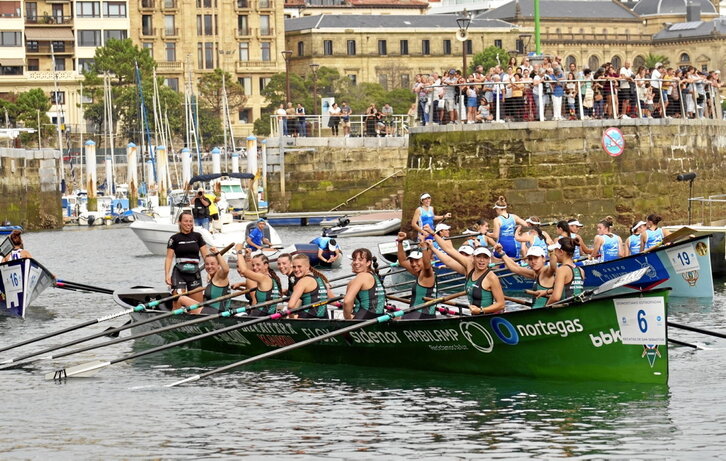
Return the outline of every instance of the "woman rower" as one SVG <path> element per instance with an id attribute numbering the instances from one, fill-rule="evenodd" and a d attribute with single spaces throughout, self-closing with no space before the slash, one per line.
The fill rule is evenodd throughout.
<path id="1" fill-rule="evenodd" d="M 414 306 L 422 304 L 428 301 L 424 298 L 437 298 L 437 291 L 436 275 L 431 263 L 431 251 L 427 246 L 422 251 L 416 250 L 411 251 L 407 257 L 405 253 L 402 242 L 406 239 L 407 235 L 403 232 L 399 232 L 397 238 L 397 254 L 399 266 L 405 269 L 416 278 L 411 294 L 409 306 Z M 412 311 L 404 315 L 404 319 L 414 319 L 435 318 L 436 306 L 432 305 L 424 309 Z"/>
<path id="2" fill-rule="evenodd" d="M 376 259 L 368 249 L 360 248 L 353 251 L 351 266 L 355 276 L 348 284 L 343 302 L 343 313 L 346 320 L 354 319 L 362 320 L 375 318 L 385 313 L 386 295 L 382 280 L 378 274 L 378 265 Z"/>
<path id="3" fill-rule="evenodd" d="M 581 254 L 590 255 L 598 255 L 594 251 L 585 244 L 583 238 L 578 234 L 583 226 L 578 219 L 571 219 L 567 221 L 569 232 L 569 237 L 573 239 L 575 246 L 574 257 L 575 261 L 581 259 Z"/>
<path id="4" fill-rule="evenodd" d="M 228 294 L 230 285 L 228 277 L 229 271 L 229 267 L 225 257 L 217 252 L 216 248 L 212 248 L 204 259 L 204 268 L 208 275 L 208 282 L 203 293 L 203 301 L 209 301 Z M 229 304 L 229 300 L 208 304 L 202 308 L 196 309 L 189 312 L 191 314 L 196 314 L 205 313 L 205 309 L 212 309 L 216 311 L 221 311 L 226 309 Z M 191 296 L 184 295 L 179 298 L 179 303 L 183 306 L 190 306 L 200 302 Z"/>
<path id="5" fill-rule="evenodd" d="M 546 290 L 545 295 L 549 298 L 547 302 L 548 306 L 559 301 L 582 293 L 584 285 L 584 273 L 582 268 L 575 265 L 573 258 L 575 247 L 575 243 L 572 238 L 564 237 L 550 247 L 553 251 L 556 259 L 560 264 L 556 270 L 554 284 L 553 288 Z M 551 257 L 551 265 L 553 260 Z"/>
<path id="6" fill-rule="evenodd" d="M 287 277 L 287 288 L 281 291 L 284 294 L 289 294 L 292 290 L 294 286 L 296 280 L 292 270 L 292 256 L 288 253 L 281 253 L 277 258 L 277 266 L 281 274 Z"/>
<path id="7" fill-rule="evenodd" d="M 264 254 L 258 254 L 252 257 L 251 262 L 251 268 L 247 263 L 244 257 L 240 257 L 240 253 L 238 252 L 237 270 L 240 275 L 244 277 L 249 281 L 254 281 L 256 289 L 252 293 L 251 305 L 255 305 L 267 302 L 281 297 L 280 281 L 277 275 L 269 268 L 269 259 Z M 277 312 L 277 304 L 269 304 L 249 311 L 249 316 L 265 316 L 273 314 Z"/>
<path id="8" fill-rule="evenodd" d="M 512 258 L 518 258 L 518 251 L 515 239 L 515 228 L 517 225 L 526 226 L 526 222 L 516 215 L 507 212 L 507 204 L 506 199 L 500 195 L 494 206 L 497 216 L 494 220 L 494 230 L 492 236 L 497 242 L 501 244 L 505 253 Z"/>
<path id="9" fill-rule="evenodd" d="M 534 284 L 531 290 L 526 290 L 527 293 L 533 296 L 531 309 L 542 308 L 547 304 L 548 298 L 547 294 L 554 286 L 556 267 L 556 260 L 550 261 L 550 264 L 546 264 L 546 258 L 548 251 L 543 249 L 539 246 L 531 246 L 526 253 L 526 260 L 529 266 L 521 266 L 504 253 L 502 259 L 508 269 L 515 274 L 534 280 Z M 501 246 L 497 246 L 494 250 L 501 252 Z"/>
<path id="10" fill-rule="evenodd" d="M 619 236 L 611 232 L 613 224 L 613 218 L 609 216 L 597 224 L 597 229 L 598 235 L 595 236 L 594 241 L 593 253 L 602 255 L 600 259 L 602 262 L 606 262 L 626 256 L 623 249 L 623 242 Z"/>
<path id="11" fill-rule="evenodd" d="M 419 240 L 423 240 L 424 238 L 428 238 L 424 228 L 427 225 L 434 229 L 436 221 L 451 218 L 451 213 L 447 213 L 444 215 L 435 215 L 434 209 L 431 205 L 431 194 L 425 193 L 420 196 L 420 206 L 415 211 L 411 223 L 412 227 L 418 232 Z"/>
<path id="12" fill-rule="evenodd" d="M 327 313 L 327 305 L 320 302 L 333 297 L 332 293 L 329 288 L 327 279 L 319 272 L 311 267 L 309 258 L 303 254 L 295 254 L 292 259 L 292 265 L 293 273 L 297 280 L 295 283 L 288 302 L 288 309 L 292 309 L 298 307 L 306 305 L 320 303 L 320 305 L 308 308 L 296 314 L 293 318 L 315 318 L 324 319 L 328 318 Z"/>
<path id="13" fill-rule="evenodd" d="M 202 235 L 194 231 L 194 219 L 190 211 L 183 211 L 178 219 L 179 232 L 173 235 L 168 241 L 165 262 L 165 282 L 173 289 L 190 291 L 202 285 L 199 263 L 199 254 L 205 259 L 209 251 Z M 188 296 L 198 302 L 203 302 L 203 292 L 196 292 Z M 178 300 L 174 302 L 174 307 L 179 308 Z"/>
<path id="14" fill-rule="evenodd" d="M 663 240 L 670 232 L 664 229 L 658 227 L 658 225 L 662 219 L 660 215 L 652 214 L 646 218 L 646 231 L 641 233 L 641 248 L 643 252 L 661 244 Z"/>
<path id="15" fill-rule="evenodd" d="M 525 232 L 523 227 L 517 226 L 515 233 L 515 240 L 522 243 L 521 252 L 522 254 L 526 254 L 528 249 L 535 246 L 540 247 L 546 254 L 548 246 L 552 244 L 553 242 L 549 235 L 540 229 L 541 223 L 539 218 L 535 216 L 531 216 L 524 221 L 528 224 L 529 230 Z"/>
<path id="16" fill-rule="evenodd" d="M 489 224 L 487 218 L 480 218 L 476 223 L 479 235 L 471 238 L 464 243 L 474 248 L 481 246 L 492 248 L 495 246 L 496 242 L 490 235 Z"/>
<path id="17" fill-rule="evenodd" d="M 2 259 L 2 262 L 6 262 L 12 260 L 17 260 L 27 258 L 32 258 L 31 254 L 26 250 L 24 248 L 23 242 L 21 236 L 21 231 L 16 229 L 12 231 L 9 237 L 8 236 L 9 240 L 13 246 L 12 250 Z"/>
<path id="18" fill-rule="evenodd" d="M 466 276 L 465 288 L 467 293 L 469 309 L 473 315 L 498 313 L 503 310 L 505 302 L 504 294 L 498 276 L 489 269 L 492 254 L 488 248 L 480 247 L 475 249 L 471 258 L 455 251 L 450 241 L 441 239 L 438 235 L 434 237 L 444 251 L 433 248 L 433 250 L 444 264 L 451 269 Z"/>
<path id="19" fill-rule="evenodd" d="M 633 225 L 631 229 L 631 235 L 626 240 L 624 245 L 625 255 L 626 256 L 637 254 L 641 252 L 641 235 L 644 231 L 646 227 L 646 223 L 643 221 L 639 221 Z"/>

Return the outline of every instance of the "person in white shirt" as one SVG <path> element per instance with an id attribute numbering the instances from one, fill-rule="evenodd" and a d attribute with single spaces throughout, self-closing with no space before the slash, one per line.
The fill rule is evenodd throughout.
<path id="1" fill-rule="evenodd" d="M 660 63 L 656 63 L 655 69 L 651 72 L 651 86 L 653 89 L 653 103 L 655 107 L 655 112 L 660 114 L 661 108 L 661 101 L 662 93 L 661 89 L 662 87 L 661 80 L 663 77 L 663 64 L 659 62 Z"/>
<path id="2" fill-rule="evenodd" d="M 623 66 L 620 70 L 619 73 L 621 77 L 618 93 L 618 99 L 620 103 L 619 112 L 621 114 L 621 118 L 631 118 L 627 115 L 630 111 L 631 91 L 631 82 L 633 82 L 633 73 L 630 62 L 625 61 Z"/>

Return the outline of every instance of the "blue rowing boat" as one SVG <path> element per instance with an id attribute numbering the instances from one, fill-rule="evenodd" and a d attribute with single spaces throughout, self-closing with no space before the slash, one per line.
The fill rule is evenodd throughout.
<path id="1" fill-rule="evenodd" d="M 22 232 L 23 230 L 22 226 L 16 225 L 3 225 L 1 226 L 0 227 L 0 235 L 8 235 L 13 232 L 11 231 L 18 230 Z"/>

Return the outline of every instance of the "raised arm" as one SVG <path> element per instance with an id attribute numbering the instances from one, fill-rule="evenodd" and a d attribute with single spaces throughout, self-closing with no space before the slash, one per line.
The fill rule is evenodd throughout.
<path id="1" fill-rule="evenodd" d="M 407 234 L 403 232 L 399 232 L 396 239 L 397 243 L 397 260 L 399 265 L 408 271 L 412 273 L 411 265 L 406 256 L 403 246 L 403 241 L 407 236 Z"/>
<path id="2" fill-rule="evenodd" d="M 536 273 L 531 268 L 518 265 L 511 257 L 503 253 L 501 244 L 497 244 L 495 247 L 495 251 L 503 255 L 501 258 L 507 268 L 512 272 L 519 275 L 532 279 L 536 278 Z"/>
<path id="3" fill-rule="evenodd" d="M 236 246 L 237 252 L 237 270 L 239 275 L 258 283 L 264 280 L 265 276 L 264 274 L 259 273 L 252 271 L 252 269 L 247 266 L 245 258 L 245 250 L 240 243 Z"/>
<path id="4" fill-rule="evenodd" d="M 426 244 L 430 245 L 430 248 L 440 261 L 450 269 L 458 273 L 463 274 L 467 274 L 467 266 L 461 264 L 446 253 L 438 249 L 426 242 Z"/>

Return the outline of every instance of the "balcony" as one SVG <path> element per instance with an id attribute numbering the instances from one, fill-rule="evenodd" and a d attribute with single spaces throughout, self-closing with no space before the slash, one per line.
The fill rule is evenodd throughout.
<path id="1" fill-rule="evenodd" d="M 259 35 L 264 37 L 269 36 L 273 36 L 274 34 L 274 29 L 272 28 L 260 28 L 259 31 Z"/>
<path id="2" fill-rule="evenodd" d="M 29 25 L 48 26 L 67 26 L 73 24 L 73 16 L 53 16 L 46 14 L 42 16 L 29 16 L 25 18 L 25 24 Z"/>
<path id="3" fill-rule="evenodd" d="M 150 37 L 154 37 L 158 34 L 156 28 L 141 28 L 140 31 L 140 36 L 146 38 Z"/>
<path id="4" fill-rule="evenodd" d="M 548 42 L 555 43 L 571 44 L 588 43 L 630 43 L 647 44 L 651 43 L 652 36 L 647 34 L 621 34 L 611 33 L 607 34 L 583 33 L 550 33 L 542 34 L 541 39 Z"/>
<path id="5" fill-rule="evenodd" d="M 171 10 L 177 10 L 178 8 L 177 0 L 163 0 L 161 6 L 162 10 L 166 11 Z"/>
<path id="6" fill-rule="evenodd" d="M 253 35 L 253 29 L 248 27 L 244 28 L 239 28 L 235 29 L 235 34 L 237 38 L 248 37 L 252 35 Z"/>
<path id="7" fill-rule="evenodd" d="M 243 72 L 252 70 L 263 71 L 269 71 L 267 70 L 277 71 L 278 67 L 276 61 L 236 61 L 236 72 Z"/>
<path id="8" fill-rule="evenodd" d="M 174 73 L 183 71 L 183 63 L 180 61 L 158 61 L 157 64 L 157 70 L 161 73 Z"/>
<path id="9" fill-rule="evenodd" d="M 179 36 L 179 28 L 165 28 L 163 29 L 162 30 L 162 37 L 165 38 L 178 38 Z"/>
<path id="10" fill-rule="evenodd" d="M 140 4 L 140 8 L 142 11 L 149 10 L 153 10 L 155 7 L 155 0 L 141 0 Z"/>
<path id="11" fill-rule="evenodd" d="M 76 81 L 85 78 L 80 74 L 75 71 L 29 71 L 25 73 L 25 77 L 29 80 L 42 81 L 52 81 L 56 79 L 60 81 Z"/>
<path id="12" fill-rule="evenodd" d="M 56 55 L 72 55 L 74 52 L 74 45 L 72 42 L 64 43 L 61 47 L 59 43 L 55 45 L 53 50 L 51 50 L 51 43 L 43 43 L 35 44 L 29 41 L 26 45 L 26 54 L 29 55 L 41 54 L 44 55 L 49 55 L 53 53 Z"/>

